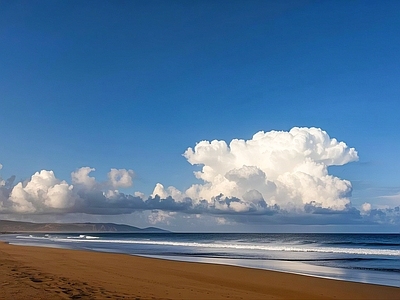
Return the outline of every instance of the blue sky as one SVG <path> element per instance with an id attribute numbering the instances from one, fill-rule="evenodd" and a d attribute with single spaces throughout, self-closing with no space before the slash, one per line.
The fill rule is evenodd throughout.
<path id="1" fill-rule="evenodd" d="M 308 225 L 337 227 L 355 224 L 366 231 L 395 230 L 400 221 L 399 133 L 400 25 L 398 1 L 3 1 L 0 5 L 0 108 L 1 114 L 0 175 L 4 182 L 15 174 L 14 186 L 21 182 L 22 193 L 13 195 L 11 186 L 4 194 L 0 207 L 4 218 L 33 220 L 82 221 L 106 220 L 144 226 L 150 224 L 173 229 L 182 228 L 212 230 L 265 230 L 266 226 Z M 347 199 L 346 207 L 334 207 L 332 203 L 318 202 L 315 207 L 344 213 L 329 224 L 323 224 L 317 216 L 312 225 L 305 222 L 309 215 L 296 214 L 288 221 L 269 218 L 265 212 L 261 217 L 235 210 L 215 211 L 178 210 L 165 206 L 140 207 L 123 212 L 94 213 L 90 210 L 79 210 L 77 203 L 88 205 L 86 201 L 53 205 L 30 187 L 31 176 L 42 170 L 53 171 L 55 179 L 45 187 L 37 187 L 44 192 L 65 180 L 76 199 L 82 196 L 86 180 L 71 180 L 71 173 L 83 167 L 96 168 L 90 174 L 98 183 L 94 189 L 99 193 L 118 190 L 122 207 L 138 191 L 154 200 L 156 183 L 174 187 L 186 197 L 213 201 L 200 192 L 196 195 L 185 192 L 195 183 L 210 191 L 246 202 L 241 196 L 249 190 L 259 190 L 252 186 L 240 193 L 192 175 L 212 160 L 222 160 L 226 156 L 195 157 L 198 164 L 192 165 L 183 154 L 201 141 L 221 140 L 229 144 L 234 139 L 251 140 L 256 132 L 288 132 L 294 127 L 319 128 L 348 146 L 338 151 L 354 148 L 358 154 L 343 165 L 324 165 L 332 176 L 351 182 L 351 188 L 336 193 L 337 199 Z M 301 202 L 301 210 L 312 200 L 303 194 L 286 201 L 280 193 L 269 196 L 260 192 L 269 208 L 276 204 L 285 211 L 284 204 Z M 131 183 L 110 184 L 110 169 L 120 170 L 116 179 L 131 177 Z M 269 178 L 269 169 L 257 163 L 271 158 L 261 156 L 251 166 Z M 277 178 L 272 180 L 280 191 L 294 185 Z M 14 209 L 21 198 L 33 205 L 31 210 Z M 234 161 L 234 171 L 250 164 Z M 90 198 L 92 204 L 110 200 L 104 195 L 105 199 Z M 224 170 L 215 168 L 210 177 Z M 177 203 L 182 201 L 165 191 Z"/>

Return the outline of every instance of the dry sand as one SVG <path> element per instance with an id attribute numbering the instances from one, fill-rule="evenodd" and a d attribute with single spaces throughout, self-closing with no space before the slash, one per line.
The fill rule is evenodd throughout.
<path id="1" fill-rule="evenodd" d="M 125 255 L 84 251 L 10 245 L 0 242 L 0 299 L 392 299 L 400 299 L 400 288 L 340 281 L 262 270 L 239 267 L 208 264 L 171 261 Z"/>

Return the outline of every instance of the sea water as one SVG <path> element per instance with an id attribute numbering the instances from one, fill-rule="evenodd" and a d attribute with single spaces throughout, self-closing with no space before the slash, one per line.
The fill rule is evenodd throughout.
<path id="1" fill-rule="evenodd" d="M 207 233 L 98 233 L 78 234 L 64 233 L 36 234 L 6 235 L 0 238 L 12 244 L 44 246 L 130 254 L 176 260 L 233 265 L 279 271 L 342 280 L 377 284 L 400 287 L 400 234 L 297 234 Z"/>

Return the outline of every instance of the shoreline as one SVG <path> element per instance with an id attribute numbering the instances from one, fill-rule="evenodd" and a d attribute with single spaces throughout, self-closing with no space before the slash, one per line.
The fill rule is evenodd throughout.
<path id="1" fill-rule="evenodd" d="M 398 272 L 387 272 L 377 269 L 350 268 L 317 264 L 307 263 L 307 259 L 304 261 L 300 260 L 282 259 L 237 258 L 223 257 L 213 256 L 191 255 L 183 251 L 180 256 L 176 251 L 172 256 L 168 251 L 163 254 L 151 251 L 143 251 L 140 247 L 135 249 L 122 250 L 113 246 L 111 248 L 103 247 L 104 244 L 94 243 L 98 245 L 96 247 L 86 243 L 90 241 L 94 242 L 98 241 L 99 237 L 92 238 L 86 232 L 83 239 L 79 238 L 75 240 L 76 233 L 72 233 L 60 238 L 60 242 L 54 241 L 49 244 L 45 238 L 50 238 L 49 234 L 31 239 L 18 239 L 16 234 L 5 235 L 3 240 L 15 245 L 45 247 L 55 248 L 72 249 L 87 251 L 93 251 L 105 253 L 122 253 L 144 257 L 149 257 L 177 261 L 193 262 L 223 265 L 238 266 L 249 268 L 273 271 L 329 279 L 379 285 L 390 286 L 400 288 L 400 280 Z M 73 238 L 75 243 L 65 243 L 63 239 L 69 242 L 69 238 Z M 82 242 L 85 246 L 81 247 L 77 241 Z"/>
<path id="2" fill-rule="evenodd" d="M 284 261 L 274 262 L 269 261 L 266 265 L 260 266 L 260 261 L 256 260 L 252 261 L 247 259 L 242 262 L 237 262 L 237 259 L 226 259 L 222 262 L 219 258 L 200 257 L 168 256 L 164 255 L 135 255 L 142 257 L 154 258 L 173 261 L 191 262 L 209 264 L 233 266 L 259 270 L 263 270 L 303 276 L 348 282 L 368 284 L 400 288 L 400 278 L 393 284 L 394 280 L 391 276 L 384 279 L 374 277 L 374 281 L 370 281 L 372 270 L 367 273 L 363 273 L 363 281 L 359 280 L 361 276 L 357 273 L 363 272 L 363 270 L 351 270 L 353 276 L 347 275 L 346 277 L 338 276 L 334 270 L 337 269 L 349 272 L 349 270 L 337 268 L 306 264 L 299 262 Z M 314 269 L 311 272 L 310 268 Z M 249 263 L 250 261 L 254 263 Z"/>
<path id="3" fill-rule="evenodd" d="M 0 242 L 0 285 L 2 292 L 1 299 L 24 299 L 28 298 L 43 299 L 104 299 L 108 297 L 115 299 L 306 299 L 395 299 L 400 297 L 400 288 L 380 285 L 350 282 L 281 272 L 235 266 L 193 262 L 186 262 L 122 254 L 31 246 L 19 246 Z"/>

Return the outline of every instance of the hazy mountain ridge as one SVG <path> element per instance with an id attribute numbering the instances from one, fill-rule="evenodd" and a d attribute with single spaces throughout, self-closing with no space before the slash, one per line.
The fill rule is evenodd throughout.
<path id="1" fill-rule="evenodd" d="M 23 232 L 148 232 L 157 232 L 155 233 L 169 232 L 167 231 L 156 227 L 140 228 L 124 224 L 104 223 L 41 223 L 25 222 L 4 220 L 0 220 L 0 233 Z"/>

